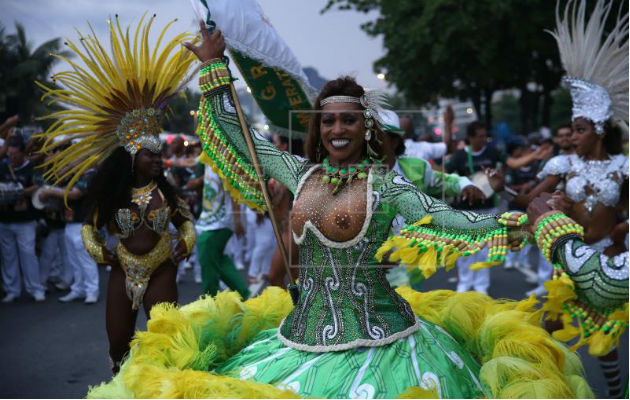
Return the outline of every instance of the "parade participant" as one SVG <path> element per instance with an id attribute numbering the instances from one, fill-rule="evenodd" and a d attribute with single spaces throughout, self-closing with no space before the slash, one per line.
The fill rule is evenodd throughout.
<path id="1" fill-rule="evenodd" d="M 585 242 L 602 252 L 614 244 L 608 234 L 618 222 L 617 215 L 627 211 L 628 158 L 621 153 L 621 132 L 617 124 L 625 125 L 628 119 L 627 37 L 624 36 L 629 22 L 620 15 L 613 31 L 609 33 L 606 41 L 602 39 L 603 26 L 613 5 L 599 1 L 590 18 L 586 21 L 585 3 L 581 2 L 574 6 L 580 11 L 565 14 L 564 19 L 558 18 L 558 25 L 554 33 L 559 49 L 566 75 L 562 80 L 564 86 L 568 88 L 572 98 L 572 132 L 571 141 L 575 149 L 575 154 L 561 154 L 548 161 L 537 177 L 543 181 L 526 196 L 520 196 L 519 203 L 525 205 L 542 192 L 551 192 L 559 188 L 570 200 L 570 207 L 564 211 L 585 229 Z"/>
<path id="2" fill-rule="evenodd" d="M 7 186 L 7 194 L 2 193 L 3 202 L 0 206 L 0 251 L 2 258 L 2 275 L 3 287 L 6 294 L 2 301 L 4 303 L 11 303 L 20 296 L 22 287 L 20 275 L 23 277 L 25 289 L 37 302 L 45 301 L 45 289 L 41 282 L 39 271 L 39 263 L 35 252 L 36 222 L 37 214 L 31 202 L 31 197 L 37 187 L 33 179 L 33 164 L 26 158 L 25 149 L 25 144 L 21 136 L 9 136 L 7 140 L 7 158 L 0 163 L 0 183 L 14 185 L 13 189 Z"/>
<path id="3" fill-rule="evenodd" d="M 189 397 L 194 396 L 259 398 L 280 396 L 393 398 L 397 396 L 490 397 L 571 397 L 591 394 L 575 367 L 580 363 L 533 323 L 532 301 L 516 303 L 497 302 L 479 293 L 458 294 L 446 291 L 425 294 L 402 289 L 405 299 L 388 285 L 384 270 L 373 258 L 386 256 L 419 266 L 428 276 L 441 260 L 450 267 L 456 258 L 489 244 L 491 250 L 488 264 L 500 262 L 509 243 L 522 240 L 519 215 L 496 216 L 459 212 L 417 190 L 414 185 L 376 161 L 384 156 L 374 124 L 378 123 L 382 97 L 359 86 L 352 78 L 344 77 L 327 83 L 317 98 L 306 146 L 308 161 L 280 151 L 253 130 L 252 136 L 263 173 L 283 183 L 295 196 L 291 228 L 300 251 L 300 293 L 292 311 L 288 293 L 273 287 L 243 303 L 232 293 L 221 293 L 175 310 L 165 307 L 153 311 L 149 331 L 138 334 L 130 356 L 112 383 L 91 390 L 91 397 Z M 210 35 L 202 21 L 202 46 L 187 45 L 204 63 L 199 76 L 202 90 L 198 133 L 212 166 L 224 175 L 228 190 L 242 192 L 244 200 L 253 207 L 264 208 L 260 191 L 252 177 L 251 158 L 240 125 L 231 89 L 231 76 L 223 61 L 224 43 L 219 30 Z M 387 241 L 392 218 L 398 213 L 415 222 Z"/>
<path id="4" fill-rule="evenodd" d="M 158 137 L 165 105 L 177 94 L 193 60 L 177 43 L 187 38 L 186 34 L 178 35 L 162 48 L 158 45 L 150 52 L 147 37 L 155 15 L 146 22 L 142 18 L 136 29 L 133 44 L 121 28 L 118 19 L 109 22 L 112 54 L 106 55 L 98 39 L 91 35 L 81 37 L 82 51 L 72 41 L 67 42 L 70 49 L 85 62 L 86 67 L 56 74 L 55 79 L 60 88 L 45 88 L 44 98 L 73 106 L 51 115 L 56 121 L 43 136 L 48 140 L 42 151 L 50 152 L 59 146 L 70 145 L 47 161 L 49 175 L 61 180 L 68 179 L 67 192 L 71 191 L 84 172 L 100 164 L 89 186 L 86 219 L 81 231 L 86 250 L 97 263 L 112 266 L 107 289 L 106 321 L 112 369 L 115 374 L 133 336 L 138 308 L 142 303 L 147 314 L 156 303 L 177 301 L 176 264 L 190 253 L 195 243 L 194 227 L 188 206 L 167 182 L 162 170 L 161 143 Z M 106 248 L 99 231 L 103 229 L 119 237 L 115 254 Z M 173 247 L 169 233 L 170 222 L 177 227 L 179 234 Z M 144 38 L 138 42 L 140 31 Z M 73 62 L 61 57 L 72 66 Z"/>
<path id="5" fill-rule="evenodd" d="M 612 29 L 604 29 L 612 8 L 612 3 L 598 0 L 587 21 L 586 2 L 582 1 L 567 4 L 564 15 L 558 15 L 556 30 L 552 33 L 557 42 L 566 76 L 561 81 L 569 90 L 572 100 L 572 131 L 571 140 L 575 150 L 574 154 L 560 155 L 550 159 L 537 177 L 544 180 L 525 198 L 527 202 L 542 192 L 560 189 L 552 199 L 555 208 L 561 210 L 583 228 L 583 239 L 591 248 L 608 256 L 615 256 L 625 249 L 625 235 L 619 235 L 620 240 L 614 241 L 611 235 L 620 222 L 618 215 L 628 215 L 628 158 L 621 154 L 621 126 L 628 126 L 628 17 L 619 13 Z M 610 303 L 599 304 L 586 302 L 586 309 L 578 305 L 573 312 L 585 316 L 586 327 L 581 327 L 582 341 L 602 336 L 607 338 L 608 345 L 592 350 L 592 354 L 600 356 L 601 367 L 614 373 L 605 373 L 610 392 L 615 392 L 619 383 L 614 370 L 619 370 L 617 350 L 610 345 L 613 335 L 607 331 L 617 329 L 619 325 L 605 327 L 605 314 L 589 311 L 589 304 L 601 310 L 603 305 L 610 307 Z M 580 260 L 586 253 L 574 253 Z M 607 32 L 607 38 L 602 37 L 603 32 Z"/>
<path id="6" fill-rule="evenodd" d="M 456 173 L 461 176 L 471 177 L 475 174 L 482 174 L 485 168 L 495 168 L 504 161 L 503 155 L 493 147 L 488 144 L 488 138 L 486 126 L 482 122 L 474 121 L 467 126 L 467 148 L 456 151 L 446 165 L 446 170 L 451 173 Z M 486 256 L 486 249 L 478 253 L 461 259 L 457 261 L 458 282 L 457 287 L 457 292 L 464 292 L 472 289 L 486 295 L 490 285 L 490 271 L 486 269 L 476 270 L 471 269 L 472 265 L 483 260 Z M 494 202 L 494 198 L 490 197 L 481 202 L 472 204 L 467 201 L 460 201 L 455 205 L 459 208 L 469 210 L 484 214 L 497 212 Z"/>
<path id="7" fill-rule="evenodd" d="M 98 301 L 99 293 L 99 279 L 97 265 L 87 252 L 83 242 L 81 232 L 83 223 L 86 219 L 88 211 L 87 196 L 89 183 L 96 173 L 96 169 L 88 169 L 66 194 L 66 188 L 56 187 L 43 188 L 38 194 L 40 201 L 45 202 L 52 198 L 63 202 L 64 196 L 68 201 L 68 205 L 65 209 L 65 219 L 64 234 L 65 244 L 61 252 L 67 256 L 63 261 L 72 270 L 73 280 L 69 293 L 59 298 L 61 302 L 69 302 L 84 298 L 84 304 L 93 304 Z"/>
<path id="8" fill-rule="evenodd" d="M 561 212 L 551 209 L 549 194 L 544 193 L 529 204 L 527 211 L 538 245 L 549 262 L 554 264 L 554 278 L 544 285 L 550 290 L 542 310 L 547 311 L 547 318 L 561 321 L 562 329 L 553 332 L 555 338 L 568 342 L 578 336 L 580 340 L 575 344 L 574 349 L 583 345 L 589 345 L 589 354 L 606 357 L 600 361 L 608 384 L 608 398 L 622 398 L 622 379 L 618 361 L 618 353 L 609 351 L 616 345 L 628 326 L 628 250 L 614 257 L 609 257 L 583 242 L 583 228 Z M 625 231 L 627 236 L 628 225 L 625 221 Z M 577 327 L 572 325 L 577 321 Z"/>
<path id="9" fill-rule="evenodd" d="M 202 208 L 202 213 L 196 224 L 196 228 L 199 233 L 197 245 L 197 252 L 201 269 L 203 293 L 215 296 L 219 290 L 219 282 L 222 281 L 230 288 L 237 291 L 246 299 L 250 293 L 246 283 L 229 256 L 224 253 L 225 247 L 233 233 L 242 234 L 241 212 L 233 212 L 239 207 L 233 201 L 228 192 L 224 190 L 220 177 L 214 172 L 210 166 L 205 166 Z"/>

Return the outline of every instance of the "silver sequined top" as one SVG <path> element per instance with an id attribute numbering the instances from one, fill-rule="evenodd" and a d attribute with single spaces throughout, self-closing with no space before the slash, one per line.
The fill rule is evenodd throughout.
<path id="1" fill-rule="evenodd" d="M 559 175 L 566 181 L 565 192 L 570 199 L 575 202 L 585 202 L 584 205 L 588 212 L 592 212 L 598 202 L 608 207 L 613 207 L 618 203 L 622 184 L 624 180 L 628 179 L 629 171 L 628 157 L 621 155 L 615 155 L 606 160 L 585 160 L 574 153 L 569 155 L 560 155 L 550 159 L 538 175 L 538 179 L 543 179 L 551 175 Z M 588 195 L 586 188 L 590 189 Z"/>

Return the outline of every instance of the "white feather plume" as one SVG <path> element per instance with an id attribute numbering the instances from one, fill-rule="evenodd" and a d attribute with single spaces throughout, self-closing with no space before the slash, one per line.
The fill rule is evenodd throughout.
<path id="1" fill-rule="evenodd" d="M 623 8 L 618 9 L 615 27 L 605 36 L 605 25 L 612 8 L 612 1 L 598 0 L 587 21 L 586 0 L 570 0 L 561 16 L 559 6 L 556 10 L 556 30 L 551 33 L 557 41 L 561 60 L 564 68 L 568 76 L 601 86 L 607 91 L 611 99 L 614 118 L 628 123 L 628 71 L 629 65 L 628 56 L 628 13 L 623 14 Z"/>

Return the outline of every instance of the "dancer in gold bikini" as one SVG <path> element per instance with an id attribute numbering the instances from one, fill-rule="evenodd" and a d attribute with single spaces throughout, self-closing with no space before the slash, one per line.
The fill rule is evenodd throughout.
<path id="1" fill-rule="evenodd" d="M 89 216 L 82 229 L 83 241 L 89 253 L 98 263 L 112 266 L 107 292 L 106 322 L 113 373 L 117 372 L 134 333 L 137 310 L 142 303 L 147 314 L 155 303 L 177 301 L 176 264 L 189 254 L 195 243 L 195 233 L 191 214 L 185 201 L 178 197 L 174 188 L 167 182 L 162 170 L 160 132 L 166 104 L 182 87 L 194 58 L 178 45 L 189 36 L 185 34 L 178 35 L 160 50 L 159 41 L 155 49 L 149 50 L 148 35 L 154 16 L 145 23 L 141 19 L 131 42 L 128 29 L 126 35 L 117 20 L 110 22 L 111 54 L 106 53 L 96 37 L 89 35 L 80 38 L 83 50 L 68 40 L 68 46 L 88 67 L 82 68 L 61 56 L 74 70 L 56 74 L 55 80 L 62 85 L 60 89 L 43 87 L 46 93 L 43 98 L 73 106 L 48 117 L 57 120 L 43 136 L 48 140 L 42 151 L 73 143 L 50 159 L 48 173 L 60 180 L 69 179 L 71 187 L 85 170 L 100 164 L 88 190 Z M 115 253 L 108 251 L 101 233 L 106 230 L 119 238 Z M 171 245 L 170 222 L 179 230 L 175 246 Z"/>

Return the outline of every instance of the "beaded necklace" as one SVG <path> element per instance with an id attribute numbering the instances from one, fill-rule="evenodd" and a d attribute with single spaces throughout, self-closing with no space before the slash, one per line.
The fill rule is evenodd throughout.
<path id="1" fill-rule="evenodd" d="M 346 169 L 329 165 L 327 156 L 323 161 L 323 166 L 324 174 L 322 178 L 323 182 L 332 184 L 334 187 L 332 194 L 334 195 L 347 184 L 350 184 L 355 178 L 360 180 L 367 179 L 367 174 L 366 172 L 369 168 L 369 159 L 363 159 L 359 164 L 350 166 Z"/>
<path id="2" fill-rule="evenodd" d="M 138 188 L 132 188 L 131 201 L 138 206 L 141 211 L 142 215 L 146 209 L 152 198 L 152 192 L 157 188 L 157 184 L 152 180 L 148 185 Z"/>

